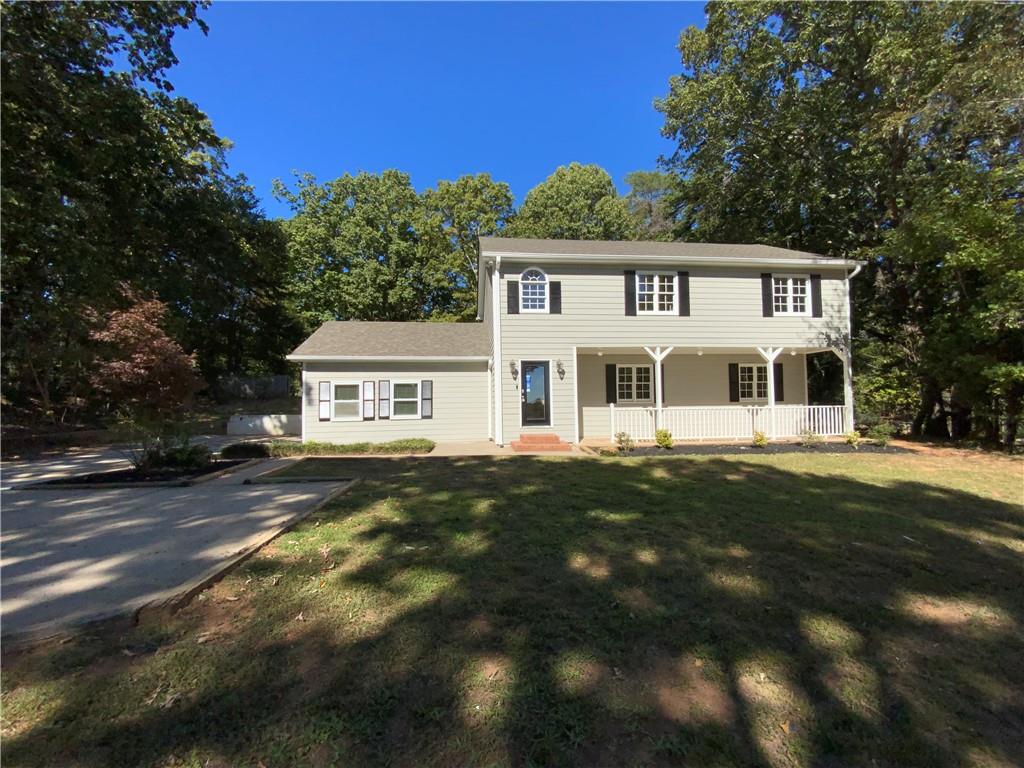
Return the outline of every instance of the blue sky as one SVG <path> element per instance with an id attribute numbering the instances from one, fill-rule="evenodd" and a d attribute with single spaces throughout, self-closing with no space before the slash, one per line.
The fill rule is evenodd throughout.
<path id="1" fill-rule="evenodd" d="M 604 166 L 624 192 L 623 176 L 632 170 L 654 168 L 659 155 L 669 153 L 673 146 L 659 135 L 662 121 L 651 102 L 667 92 L 668 78 L 681 69 L 675 45 L 682 28 L 704 22 L 702 3 L 420 4 L 218 2 L 204 13 L 210 35 L 192 29 L 174 39 L 180 64 L 169 73 L 177 94 L 193 99 L 211 118 L 217 131 L 235 143 L 228 160 L 233 171 L 246 173 L 270 216 L 289 215 L 288 207 L 273 200 L 270 190 L 273 178 L 290 178 L 292 170 L 311 171 L 322 181 L 362 170 L 377 172 L 393 167 L 408 172 L 418 190 L 467 173 L 485 172 L 510 184 L 518 201 L 558 166 L 574 161 Z"/>

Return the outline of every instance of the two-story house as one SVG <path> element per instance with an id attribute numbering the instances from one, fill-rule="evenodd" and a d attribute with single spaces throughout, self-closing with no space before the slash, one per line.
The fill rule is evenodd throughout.
<path id="1" fill-rule="evenodd" d="M 750 440 L 756 430 L 774 438 L 796 437 L 808 429 L 822 436 L 840 435 L 852 428 L 849 283 L 864 263 L 762 245 L 544 240 L 481 237 L 478 270 L 478 323 L 325 322 L 288 358 L 302 363 L 302 439 L 338 442 L 424 437 L 440 441 L 489 439 L 501 445 L 553 435 L 568 444 L 587 439 L 610 440 L 623 431 L 636 440 L 653 440 L 656 428 L 668 429 L 676 440 Z M 807 356 L 832 351 L 843 361 L 845 398 L 843 404 L 810 404 L 807 385 Z"/>

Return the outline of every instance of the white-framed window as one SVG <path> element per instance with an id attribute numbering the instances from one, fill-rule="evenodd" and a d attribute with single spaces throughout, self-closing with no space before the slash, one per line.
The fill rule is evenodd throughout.
<path id="1" fill-rule="evenodd" d="M 354 421 L 361 420 L 363 416 L 361 395 L 362 383 L 355 381 L 335 381 L 331 383 L 332 389 L 332 421 Z"/>
<path id="2" fill-rule="evenodd" d="M 392 380 L 391 387 L 392 404 L 391 409 L 391 419 L 417 419 L 421 418 L 420 409 L 420 382 L 412 380 Z"/>
<path id="3" fill-rule="evenodd" d="M 529 268 L 520 275 L 520 312 L 525 313 L 532 312 L 545 313 L 549 311 L 549 284 L 546 274 L 538 268 Z"/>
<path id="4" fill-rule="evenodd" d="M 676 310 L 677 286 L 677 275 L 669 273 L 638 272 L 636 276 L 636 290 L 637 310 L 638 314 L 674 314 Z"/>
<path id="5" fill-rule="evenodd" d="M 616 365 L 617 397 L 618 402 L 643 402 L 652 400 L 652 365 Z"/>
<path id="6" fill-rule="evenodd" d="M 766 364 L 739 364 L 739 395 L 740 401 L 763 401 L 768 399 L 768 372 Z"/>
<path id="7" fill-rule="evenodd" d="M 810 309 L 808 301 L 809 289 L 809 275 L 773 275 L 772 279 L 773 295 L 773 314 L 810 315 Z"/>

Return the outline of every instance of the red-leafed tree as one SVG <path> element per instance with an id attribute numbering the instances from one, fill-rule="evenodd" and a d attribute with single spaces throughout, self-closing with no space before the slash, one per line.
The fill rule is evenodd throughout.
<path id="1" fill-rule="evenodd" d="M 92 377 L 92 383 L 98 393 L 130 421 L 150 431 L 164 435 L 183 414 L 202 385 L 194 355 L 187 353 L 163 328 L 168 311 L 167 306 L 157 299 L 140 297 L 127 287 L 121 290 L 129 303 L 127 308 L 109 313 L 90 334 L 90 338 L 103 348 Z M 92 322 L 98 322 L 95 313 L 91 313 Z"/>

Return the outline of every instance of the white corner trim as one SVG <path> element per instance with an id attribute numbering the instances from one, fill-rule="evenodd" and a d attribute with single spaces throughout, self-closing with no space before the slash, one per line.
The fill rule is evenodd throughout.
<path id="1" fill-rule="evenodd" d="M 492 364 L 494 371 L 493 379 L 494 393 L 494 443 L 499 446 L 504 445 L 503 432 L 503 409 L 502 388 L 503 364 L 501 340 L 500 320 L 501 314 L 499 298 L 500 292 L 500 255 L 494 265 L 492 276 L 492 313 L 493 317 L 492 328 L 493 337 L 492 350 Z"/>
<path id="2" fill-rule="evenodd" d="M 574 443 L 579 444 L 580 440 L 579 417 L 579 394 L 578 389 L 579 383 L 577 346 L 573 345 L 573 397 L 574 419 Z"/>
<path id="3" fill-rule="evenodd" d="M 300 382 L 300 442 L 304 443 L 306 440 L 306 366 L 304 363 L 302 366 Z"/>

